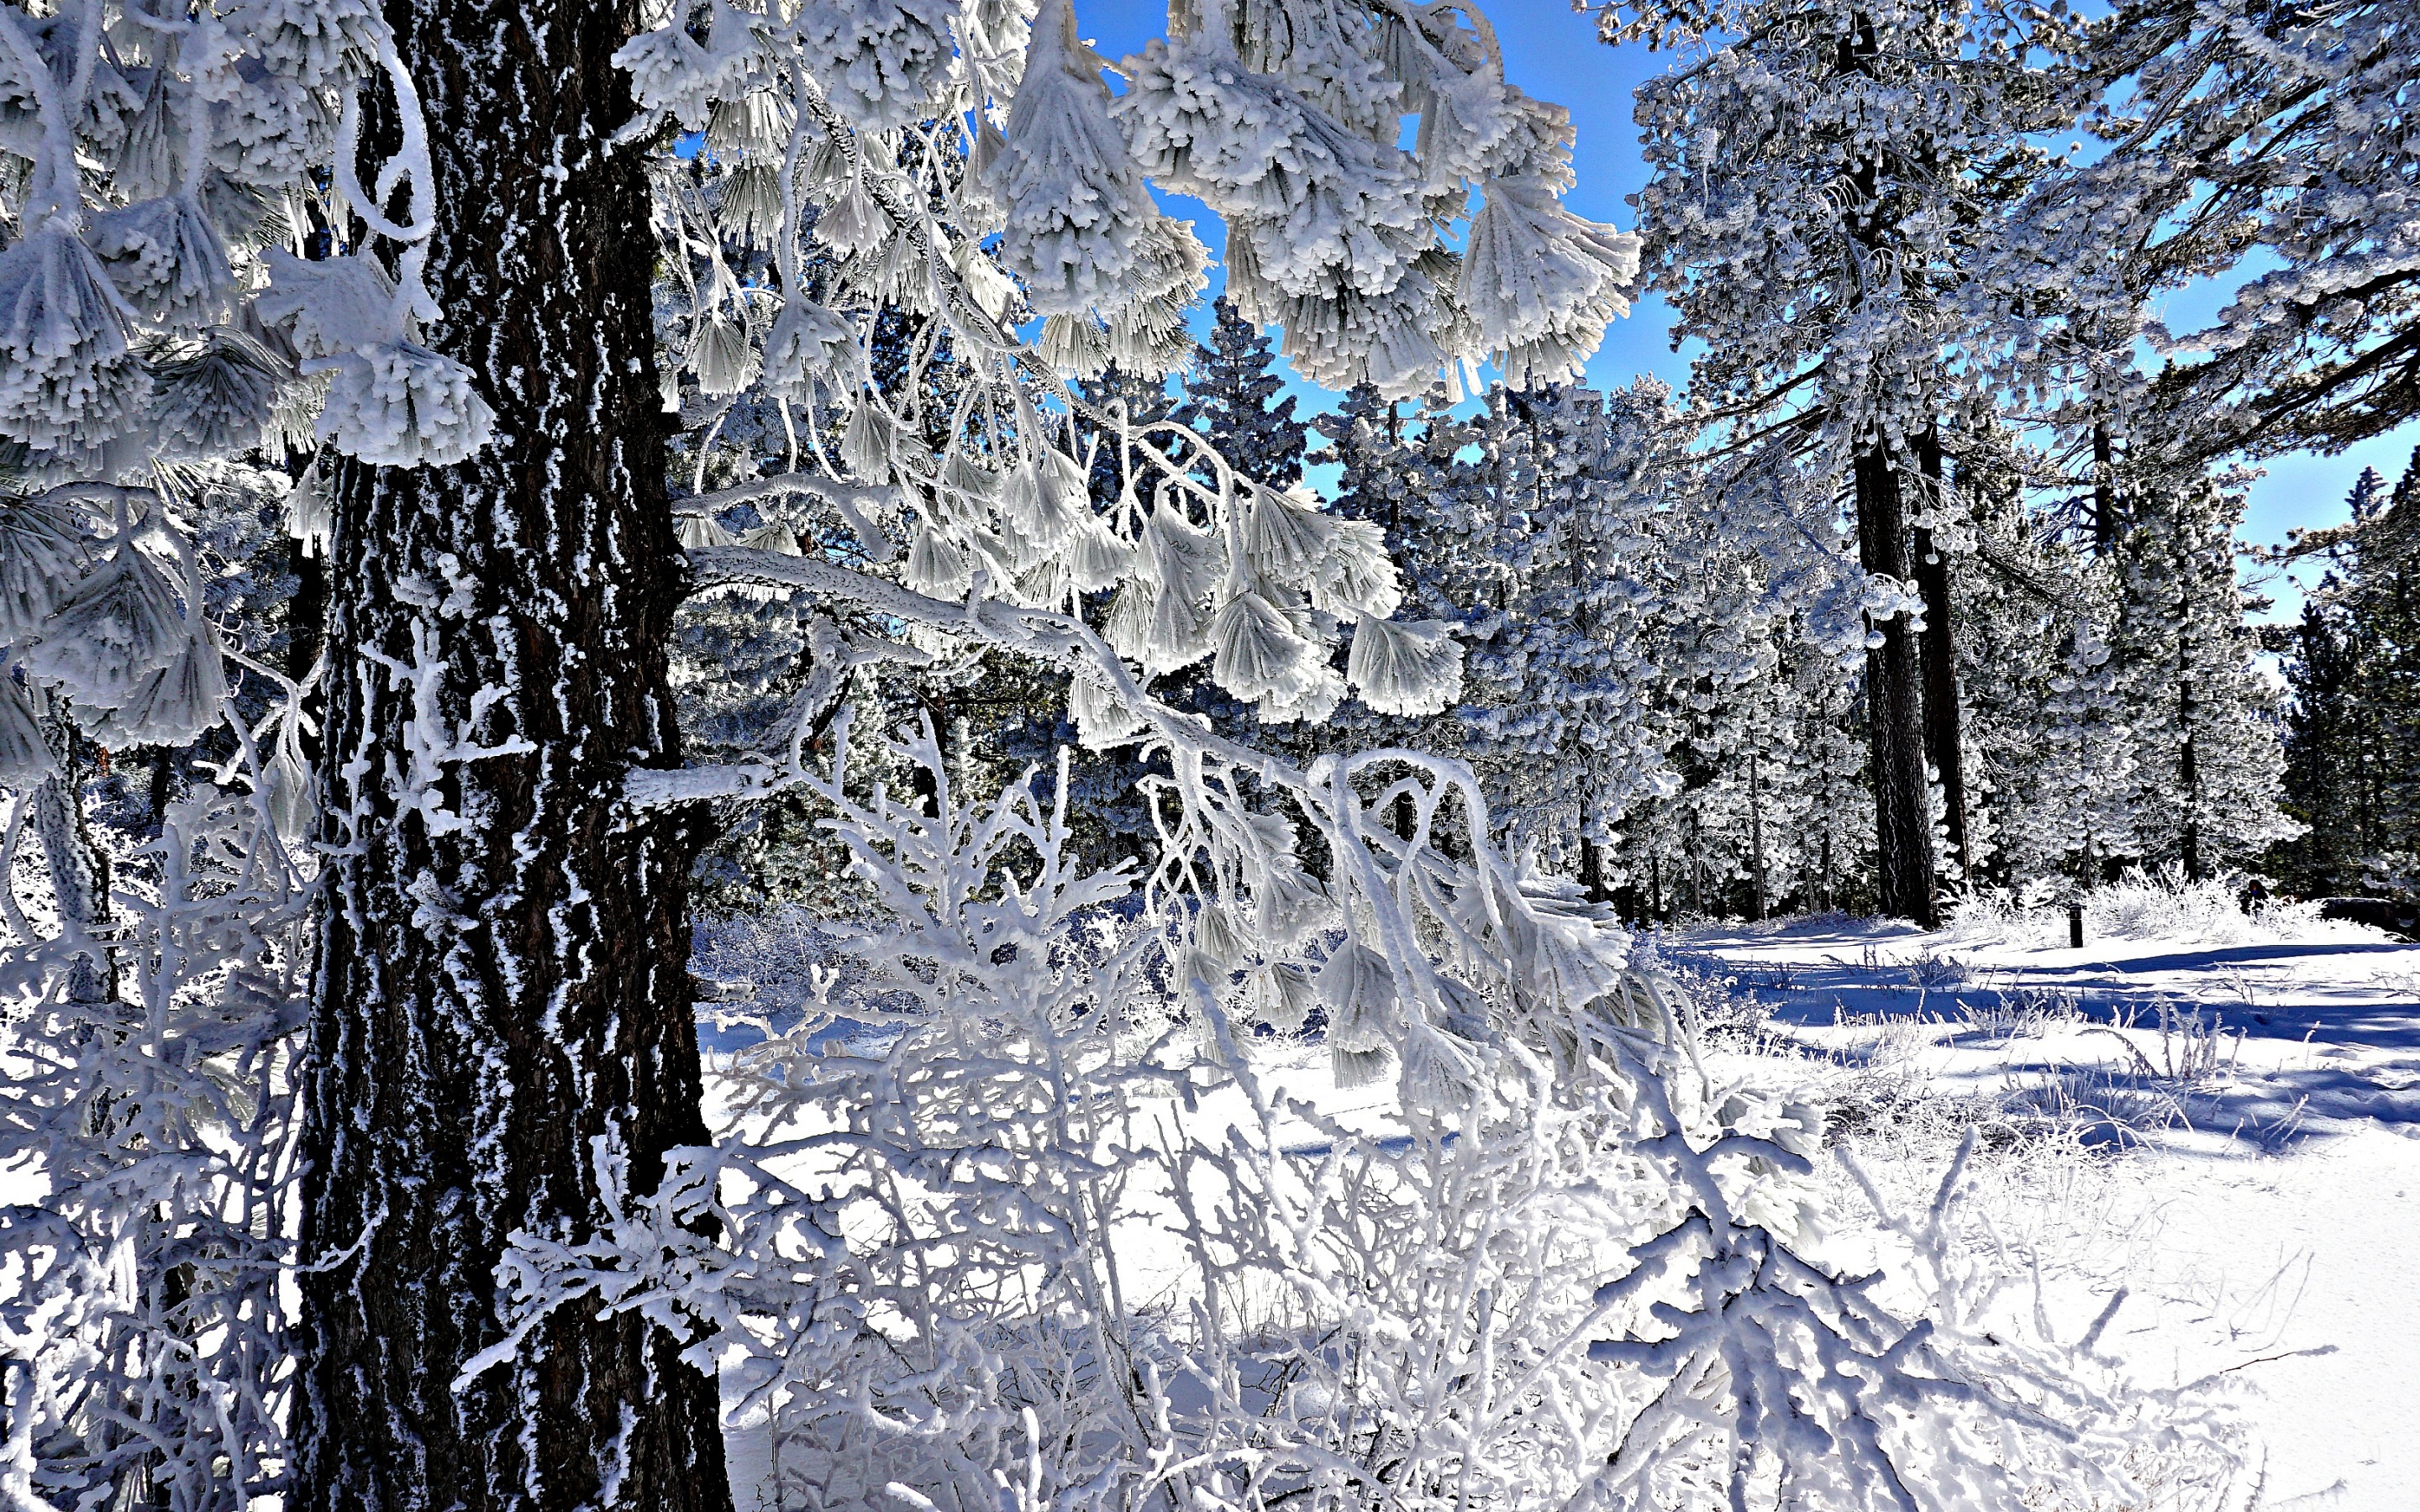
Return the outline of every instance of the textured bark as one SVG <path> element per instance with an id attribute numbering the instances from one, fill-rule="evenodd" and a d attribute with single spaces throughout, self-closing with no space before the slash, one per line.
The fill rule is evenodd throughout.
<path id="1" fill-rule="evenodd" d="M 2118 498 L 2117 493 L 2112 433 L 2106 423 L 2096 423 L 2092 431 L 2094 468 L 2094 509 L 2092 525 L 2095 554 L 2105 557 L 2114 550 L 2120 525 Z"/>
<path id="2" fill-rule="evenodd" d="M 1925 756 L 1920 651 L 1903 614 L 1876 626 L 1883 643 L 1868 652 L 1868 720 L 1875 809 L 1879 912 L 1931 926 L 1936 921 L 1931 833 Z M 1858 441 L 1852 468 L 1861 562 L 1866 570 L 1905 580 L 1915 577 L 1905 497 L 1887 440 L 1870 433 Z M 1858 252 L 1848 260 L 1849 287 L 1859 287 L 1896 233 L 1898 207 L 1881 201 L 1881 161 L 1865 146 L 1849 168 L 1843 231 Z M 1881 54 L 1881 38 L 1869 16 L 1853 12 L 1838 42 L 1838 73 L 1871 73 Z"/>
<path id="3" fill-rule="evenodd" d="M 656 1187 L 667 1148 L 703 1140 L 685 887 L 698 839 L 677 814 L 632 812 L 618 800 L 630 766 L 678 764 L 664 649 L 679 589 L 654 367 L 646 194 L 638 157 L 605 145 L 631 111 L 627 82 L 608 60 L 636 23 L 630 5 L 418 0 L 387 9 L 428 113 L 439 217 L 427 279 L 442 316 L 425 339 L 469 364 L 497 414 L 495 444 L 468 464 L 411 473 L 349 463 L 337 470 L 329 588 L 329 719 L 322 772 L 337 854 L 323 910 L 309 1054 L 301 1362 L 292 1512 L 728 1509 L 714 1381 L 677 1360 L 681 1341 L 632 1317 L 559 1310 L 505 1363 L 457 1387 L 463 1363 L 506 1335 L 497 1266 L 517 1230 L 577 1241 L 611 1214 L 599 1166 L 638 1194 Z"/>
<path id="4" fill-rule="evenodd" d="M 1765 920 L 1769 910 L 1767 872 L 1763 834 L 1761 764 L 1752 749 L 1748 754 L 1751 906 L 1753 918 L 1758 921 Z"/>
<path id="5" fill-rule="evenodd" d="M 1616 894 L 1605 882 L 1604 857 L 1602 844 L 1593 838 L 1583 836 L 1580 842 L 1580 882 L 1589 902 L 1601 903 L 1612 901 Z"/>
<path id="6" fill-rule="evenodd" d="M 43 720 L 44 733 L 59 771 L 38 785 L 33 794 L 33 827 L 43 853 L 60 920 L 91 938 L 103 938 L 110 925 L 108 860 L 91 838 L 82 800 L 83 767 L 77 736 L 64 714 Z M 75 955 L 69 971 L 68 1000 L 79 1004 L 105 1004 L 117 997 L 117 967 L 111 952 L 99 949 Z"/>
<path id="7" fill-rule="evenodd" d="M 1868 652 L 1868 720 L 1876 818 L 1879 911 L 1930 927 L 1935 922 L 1933 861 L 1924 753 L 1920 656 L 1907 617 L 1900 614 L 1876 625 L 1882 643 Z M 1898 474 L 1882 444 L 1862 447 L 1855 459 L 1854 481 L 1861 563 L 1867 570 L 1904 579 L 1913 576 L 1905 502 Z"/>
<path id="8" fill-rule="evenodd" d="M 1956 616 L 1948 558 L 1936 550 L 1930 530 L 1915 532 L 1913 553 L 1927 625 L 1922 637 L 1925 752 L 1941 781 L 1947 841 L 1962 876 L 1971 877 L 1966 790 L 1963 773 L 1962 723 L 1955 642 Z M 1927 433 L 1920 445 L 1920 467 L 1936 498 L 1944 499 L 1942 456 L 1937 433 Z"/>
<path id="9" fill-rule="evenodd" d="M 2181 863 L 2189 881 L 2203 881 L 2205 871 L 2199 819 L 2205 802 L 2199 773 L 2196 710 L 2193 694 L 2191 617 L 2190 598 L 2180 592 L 2178 609 L 2179 639 L 2177 661 L 2177 714 L 2180 742 L 2179 772 L 2180 796 L 2183 818 L 2180 838 Z"/>

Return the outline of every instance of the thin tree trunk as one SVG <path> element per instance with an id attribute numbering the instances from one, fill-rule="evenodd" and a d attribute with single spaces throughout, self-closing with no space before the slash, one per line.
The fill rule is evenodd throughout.
<path id="1" fill-rule="evenodd" d="M 1933 863 L 1924 753 L 1920 657 L 1905 614 L 1877 625 L 1881 644 L 1868 652 L 1869 735 L 1875 806 L 1879 911 L 1930 927 L 1934 924 Z M 1899 476 L 1879 439 L 1858 452 L 1854 468 L 1861 563 L 1869 571 L 1904 579 L 1913 576 L 1906 515 Z"/>
<path id="2" fill-rule="evenodd" d="M 87 936 L 99 937 L 110 924 L 108 859 L 92 840 L 82 800 L 83 773 L 74 728 L 63 712 L 40 721 L 58 771 L 34 790 L 32 824 L 43 853 L 60 922 Z M 81 1005 L 105 1004 L 117 995 L 116 964 L 105 948 L 79 953 L 69 966 L 68 1001 Z"/>
<path id="3" fill-rule="evenodd" d="M 2094 464 L 2094 506 L 2093 530 L 2094 548 L 2097 555 L 2108 556 L 2115 548 L 2119 526 L 2113 440 L 2108 424 L 2102 421 L 2094 425 L 2092 435 Z"/>
<path id="4" fill-rule="evenodd" d="M 1963 771 L 1962 725 L 1955 638 L 1956 619 L 1947 555 L 1937 550 L 1931 530 L 1916 530 L 1912 552 L 1928 625 L 1921 638 L 1924 688 L 1924 740 L 1927 758 L 1941 779 L 1947 841 L 1961 877 L 1971 881 L 1966 788 Z M 1920 467 L 1935 501 L 1947 500 L 1938 431 L 1927 430 L 1919 448 Z"/>
<path id="5" fill-rule="evenodd" d="M 162 746 L 153 748 L 148 759 L 147 802 L 154 830 L 163 828 L 165 809 L 173 799 L 178 747 Z"/>
<path id="6" fill-rule="evenodd" d="M 921 702 L 924 718 L 934 733 L 937 755 L 940 758 L 941 772 L 933 771 L 918 762 L 910 770 L 911 788 L 922 811 L 928 816 L 938 819 L 940 815 L 940 793 L 942 779 L 948 768 L 950 724 L 946 709 L 928 699 Z"/>
<path id="7" fill-rule="evenodd" d="M 456 467 L 404 472 L 349 462 L 335 470 L 325 788 L 336 851 L 324 903 L 308 1057 L 301 1339 L 291 1512 L 729 1512 L 714 1381 L 678 1359 L 685 1341 L 631 1314 L 601 1319 L 593 1304 L 556 1310 L 504 1364 L 464 1381 L 463 1365 L 507 1335 L 499 1264 L 518 1231 L 577 1242 L 615 1215 L 616 1185 L 635 1196 L 659 1185 L 667 1149 L 705 1139 L 688 961 L 687 878 L 701 836 L 687 810 L 632 811 L 620 797 L 628 769 L 679 764 L 665 652 L 681 574 L 665 492 L 650 296 L 654 255 L 642 160 L 607 143 L 631 114 L 628 80 L 609 60 L 635 28 L 635 7 L 540 0 L 393 0 L 386 13 L 428 113 L 438 220 L 427 276 L 441 315 L 427 343 L 466 362 L 498 415 L 491 447 Z"/>
<path id="8" fill-rule="evenodd" d="M 2177 672 L 2178 715 L 2180 739 L 2180 779 L 2182 822 L 2180 833 L 2180 857 L 2188 881 L 2202 881 L 2204 872 L 2199 818 L 2202 807 L 2191 671 L 2190 593 L 2180 591 L 2179 609 L 2179 640 Z"/>
<path id="9" fill-rule="evenodd" d="M 1751 749 L 1748 760 L 1752 902 L 1753 917 L 1757 921 L 1764 921 L 1768 913 L 1767 881 L 1761 808 L 1761 770 L 1757 754 Z"/>

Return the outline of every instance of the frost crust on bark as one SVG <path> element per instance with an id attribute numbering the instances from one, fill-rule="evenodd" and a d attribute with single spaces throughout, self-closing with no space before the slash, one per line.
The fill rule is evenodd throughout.
<path id="1" fill-rule="evenodd" d="M 307 1076 L 311 1111 L 302 1251 L 303 1342 L 292 1507 L 313 1511 L 535 1507 L 718 1508 L 729 1505 L 712 1380 L 676 1358 L 682 1342 L 639 1318 L 572 1308 L 551 1319 L 509 1363 L 459 1381 L 461 1365 L 502 1335 L 495 1271 L 515 1231 L 575 1239 L 612 1218 L 601 1186 L 651 1191 L 666 1149 L 703 1137 L 687 954 L 686 877 L 697 836 L 679 811 L 634 812 L 619 797 L 632 768 L 678 764 L 663 652 L 680 569 L 663 487 L 646 247 L 626 233 L 648 215 L 639 163 L 605 145 L 629 113 L 628 79 L 609 62 L 637 21 L 629 8 L 429 2 L 390 8 L 397 49 L 441 131 L 430 144 L 431 186 L 447 211 L 427 246 L 428 345 L 466 364 L 495 406 L 493 444 L 467 462 L 412 471 L 349 461 L 334 477 L 327 824 L 337 851 L 324 904 Z"/>

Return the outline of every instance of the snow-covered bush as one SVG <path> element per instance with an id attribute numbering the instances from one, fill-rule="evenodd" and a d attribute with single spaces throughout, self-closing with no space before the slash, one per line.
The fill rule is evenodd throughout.
<path id="1" fill-rule="evenodd" d="M 2152 872 L 2132 868 L 2121 879 L 2084 892 L 2086 948 L 2100 940 L 2172 941 L 2181 944 L 2230 945 L 2290 941 L 2355 927 L 2322 921 L 2316 903 L 2265 899 L 2246 903 L 2247 879 L 2236 874 L 2194 880 L 2173 864 Z M 2036 949 L 2065 949 L 2071 936 L 2067 903 L 2045 898 L 2038 887 L 2023 898 L 2003 891 L 1977 889 L 1960 895 L 1953 903 L 1947 934 L 1960 943 L 2003 942 Z"/>
<path id="2" fill-rule="evenodd" d="M 10 1025 L 0 1092 L 0 1165 L 39 1192 L 0 1211 L 0 1336 L 6 1336 L 8 1437 L 0 1446 L 0 1491 L 20 1508 L 150 1504 L 185 1509 L 240 1508 L 278 1485 L 290 1379 L 287 1286 L 292 1260 L 298 1090 L 293 1074 L 308 969 L 309 872 L 279 832 L 279 791 L 245 737 L 236 763 L 167 810 L 157 841 L 118 871 L 103 932 L 87 933 L 56 896 L 0 894 L 9 934 L 0 949 L 0 994 Z M 36 801 L 26 795 L 10 800 L 0 873 L 8 876 Z M 99 955 L 116 991 L 78 992 L 78 965 Z"/>
<path id="3" fill-rule="evenodd" d="M 756 1015 L 757 1041 L 725 1068 L 725 1143 L 682 1154 L 661 1189 L 617 1228 L 575 1250 L 531 1242 L 515 1281 L 525 1321 L 591 1288 L 611 1305 L 658 1309 L 691 1336 L 742 1412 L 770 1410 L 783 1492 L 802 1505 L 878 1507 L 898 1485 L 915 1504 L 990 1507 L 1006 1483 L 1047 1505 L 1076 1488 L 1121 1496 L 1150 1464 L 1135 1448 L 1164 1407 L 1150 1381 L 1156 1351 L 1114 1227 L 1138 1216 L 1132 1191 L 1156 1156 L 1145 1107 L 1186 1092 L 1184 1035 L 1159 1005 L 1168 935 L 1136 920 L 1132 874 L 1081 872 L 1073 865 L 1064 803 L 1046 809 L 1027 782 L 984 803 L 953 789 L 928 734 L 910 749 L 938 779 L 932 804 L 882 787 L 861 798 L 829 783 L 818 790 L 883 912 L 878 921 L 828 929 L 848 967 L 825 976 L 804 1014 Z"/>
<path id="4" fill-rule="evenodd" d="M 2245 907 L 2245 879 L 2236 874 L 2194 880 L 2173 864 L 2153 873 L 2133 869 L 2121 881 L 2094 889 L 2086 899 L 2086 943 L 2097 934 L 2128 940 L 2174 940 L 2220 944 L 2250 943 L 2305 938 L 2322 926 L 2315 904 L 2286 901 L 2258 901 Z"/>
<path id="5" fill-rule="evenodd" d="M 1659 974 L 1619 933 L 1534 907 L 1509 975 L 1483 980 L 1451 942 L 1452 891 L 1435 881 L 1373 911 L 1424 920 L 1420 955 L 1450 1011 L 1426 1045 L 1405 1022 L 1404 963 L 1326 928 L 1283 952 L 1188 903 L 1124 872 L 1084 873 L 1069 861 L 1067 817 L 1022 782 L 987 803 L 954 792 L 927 734 L 907 752 L 931 772 L 930 798 L 814 780 L 884 917 L 846 932 L 854 980 L 734 1057 L 722 1143 L 677 1154 L 664 1187 L 584 1244 L 523 1235 L 511 1277 L 520 1328 L 580 1301 L 644 1311 L 723 1366 L 726 1390 L 769 1418 L 782 1492 L 821 1506 L 1196 1506 L 1549 1507 L 1901 1506 L 1986 1507 L 2143 1504 L 2149 1471 L 2213 1496 L 2231 1466 L 2225 1436 L 2189 1409 L 2139 1395 L 2099 1362 L 1982 1319 L 1994 1277 L 1944 1237 L 1948 1190 L 1907 1237 L 1918 1262 L 1898 1305 L 1816 1257 L 1827 1202 L 1815 1113 L 1708 1079 Z M 1391 1098 L 1352 1119 L 1286 1088 L 1252 1017 L 1290 1030 L 1320 1005 L 1338 1086 L 1400 1060 Z M 1407 844 L 1379 852 L 1418 879 L 1438 850 Z M 1408 780 L 1423 825 L 1436 818 L 1437 790 Z"/>

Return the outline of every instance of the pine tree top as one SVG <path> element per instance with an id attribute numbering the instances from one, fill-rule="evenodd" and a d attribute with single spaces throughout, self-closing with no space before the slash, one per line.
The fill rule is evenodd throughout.
<path id="1" fill-rule="evenodd" d="M 1185 383 L 1186 400 L 1174 414 L 1179 422 L 1204 431 L 1237 471 L 1266 488 L 1282 489 L 1301 482 L 1309 425 L 1296 418 L 1295 396 L 1280 396 L 1283 388 L 1271 342 L 1223 296 L 1215 304 L 1217 318 L 1208 343 L 1202 347 Z"/>
<path id="2" fill-rule="evenodd" d="M 2365 467 L 2353 484 L 2347 497 L 2348 507 L 2353 520 L 2362 520 L 2374 512 L 2386 486 L 2384 478 L 2372 467 Z"/>

